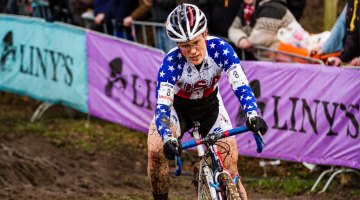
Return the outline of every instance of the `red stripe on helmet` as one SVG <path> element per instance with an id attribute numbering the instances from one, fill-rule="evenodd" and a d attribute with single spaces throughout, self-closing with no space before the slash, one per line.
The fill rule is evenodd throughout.
<path id="1" fill-rule="evenodd" d="M 194 23 L 194 19 L 192 9 L 191 7 L 188 7 L 189 12 L 190 16 L 190 27 L 192 27 Z"/>

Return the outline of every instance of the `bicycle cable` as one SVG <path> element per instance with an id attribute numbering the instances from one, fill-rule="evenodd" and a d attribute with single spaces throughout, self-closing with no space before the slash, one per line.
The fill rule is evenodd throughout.
<path id="1" fill-rule="evenodd" d="M 219 148 L 220 153 L 221 155 L 225 154 L 225 158 L 224 156 L 223 160 L 226 160 L 227 157 L 230 153 L 230 145 L 227 143 L 223 141 L 217 141 L 217 144 L 216 144 Z M 224 151 L 223 153 L 220 149 L 224 150 Z"/>

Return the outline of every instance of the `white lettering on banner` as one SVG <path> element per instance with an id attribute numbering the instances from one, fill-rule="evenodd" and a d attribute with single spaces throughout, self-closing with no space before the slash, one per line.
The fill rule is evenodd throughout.
<path id="1" fill-rule="evenodd" d="M 232 67 L 227 70 L 227 72 L 226 72 L 233 89 L 234 90 L 235 90 L 239 87 L 246 84 L 249 84 L 245 74 L 241 69 L 241 68 L 240 64 L 234 64 Z"/>
<path id="2" fill-rule="evenodd" d="M 160 83 L 160 87 L 159 89 L 157 103 L 160 104 L 166 105 L 168 106 L 172 105 L 174 97 L 174 85 L 167 83 Z"/>

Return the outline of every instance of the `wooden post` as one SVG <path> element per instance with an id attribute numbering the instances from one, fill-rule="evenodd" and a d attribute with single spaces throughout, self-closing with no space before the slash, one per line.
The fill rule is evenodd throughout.
<path id="1" fill-rule="evenodd" d="M 336 21 L 337 17 L 337 8 L 338 0 L 324 0 L 324 30 L 331 30 L 331 29 L 333 25 Z"/>

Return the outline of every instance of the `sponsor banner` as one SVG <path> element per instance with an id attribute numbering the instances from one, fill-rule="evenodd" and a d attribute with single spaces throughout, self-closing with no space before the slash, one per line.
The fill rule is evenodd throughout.
<path id="1" fill-rule="evenodd" d="M 147 132 L 150 123 L 154 115 L 155 105 L 155 93 L 157 73 L 164 54 L 160 51 L 136 44 L 128 41 L 115 39 L 92 32 L 87 32 L 87 39 L 88 58 L 89 68 L 89 113 L 94 116 L 132 128 L 140 131 Z"/>
<path id="2" fill-rule="evenodd" d="M 337 68 L 315 65 L 260 62 L 242 62 L 245 71 L 258 101 L 259 111 L 269 126 L 269 132 L 263 137 L 267 143 L 264 147 L 264 151 L 260 154 L 253 150 L 256 148 L 254 139 L 250 134 L 237 135 L 237 140 L 240 154 L 258 157 L 277 158 L 287 160 L 320 164 L 346 166 L 360 169 L 360 137 L 359 133 L 360 111 L 360 75 L 359 70 L 342 68 Z M 244 115 L 240 108 L 239 104 L 226 80 L 222 80 L 222 92 L 225 104 L 230 116 L 236 126 L 244 124 Z"/>
<path id="3" fill-rule="evenodd" d="M 85 32 L 77 29 L 55 23 L 46 23 L 42 20 L 31 18 L 0 15 L 0 90 L 12 92 L 22 95 L 30 96 L 39 100 L 54 103 L 59 103 L 76 109 L 83 112 L 87 112 L 87 72 Z"/>

